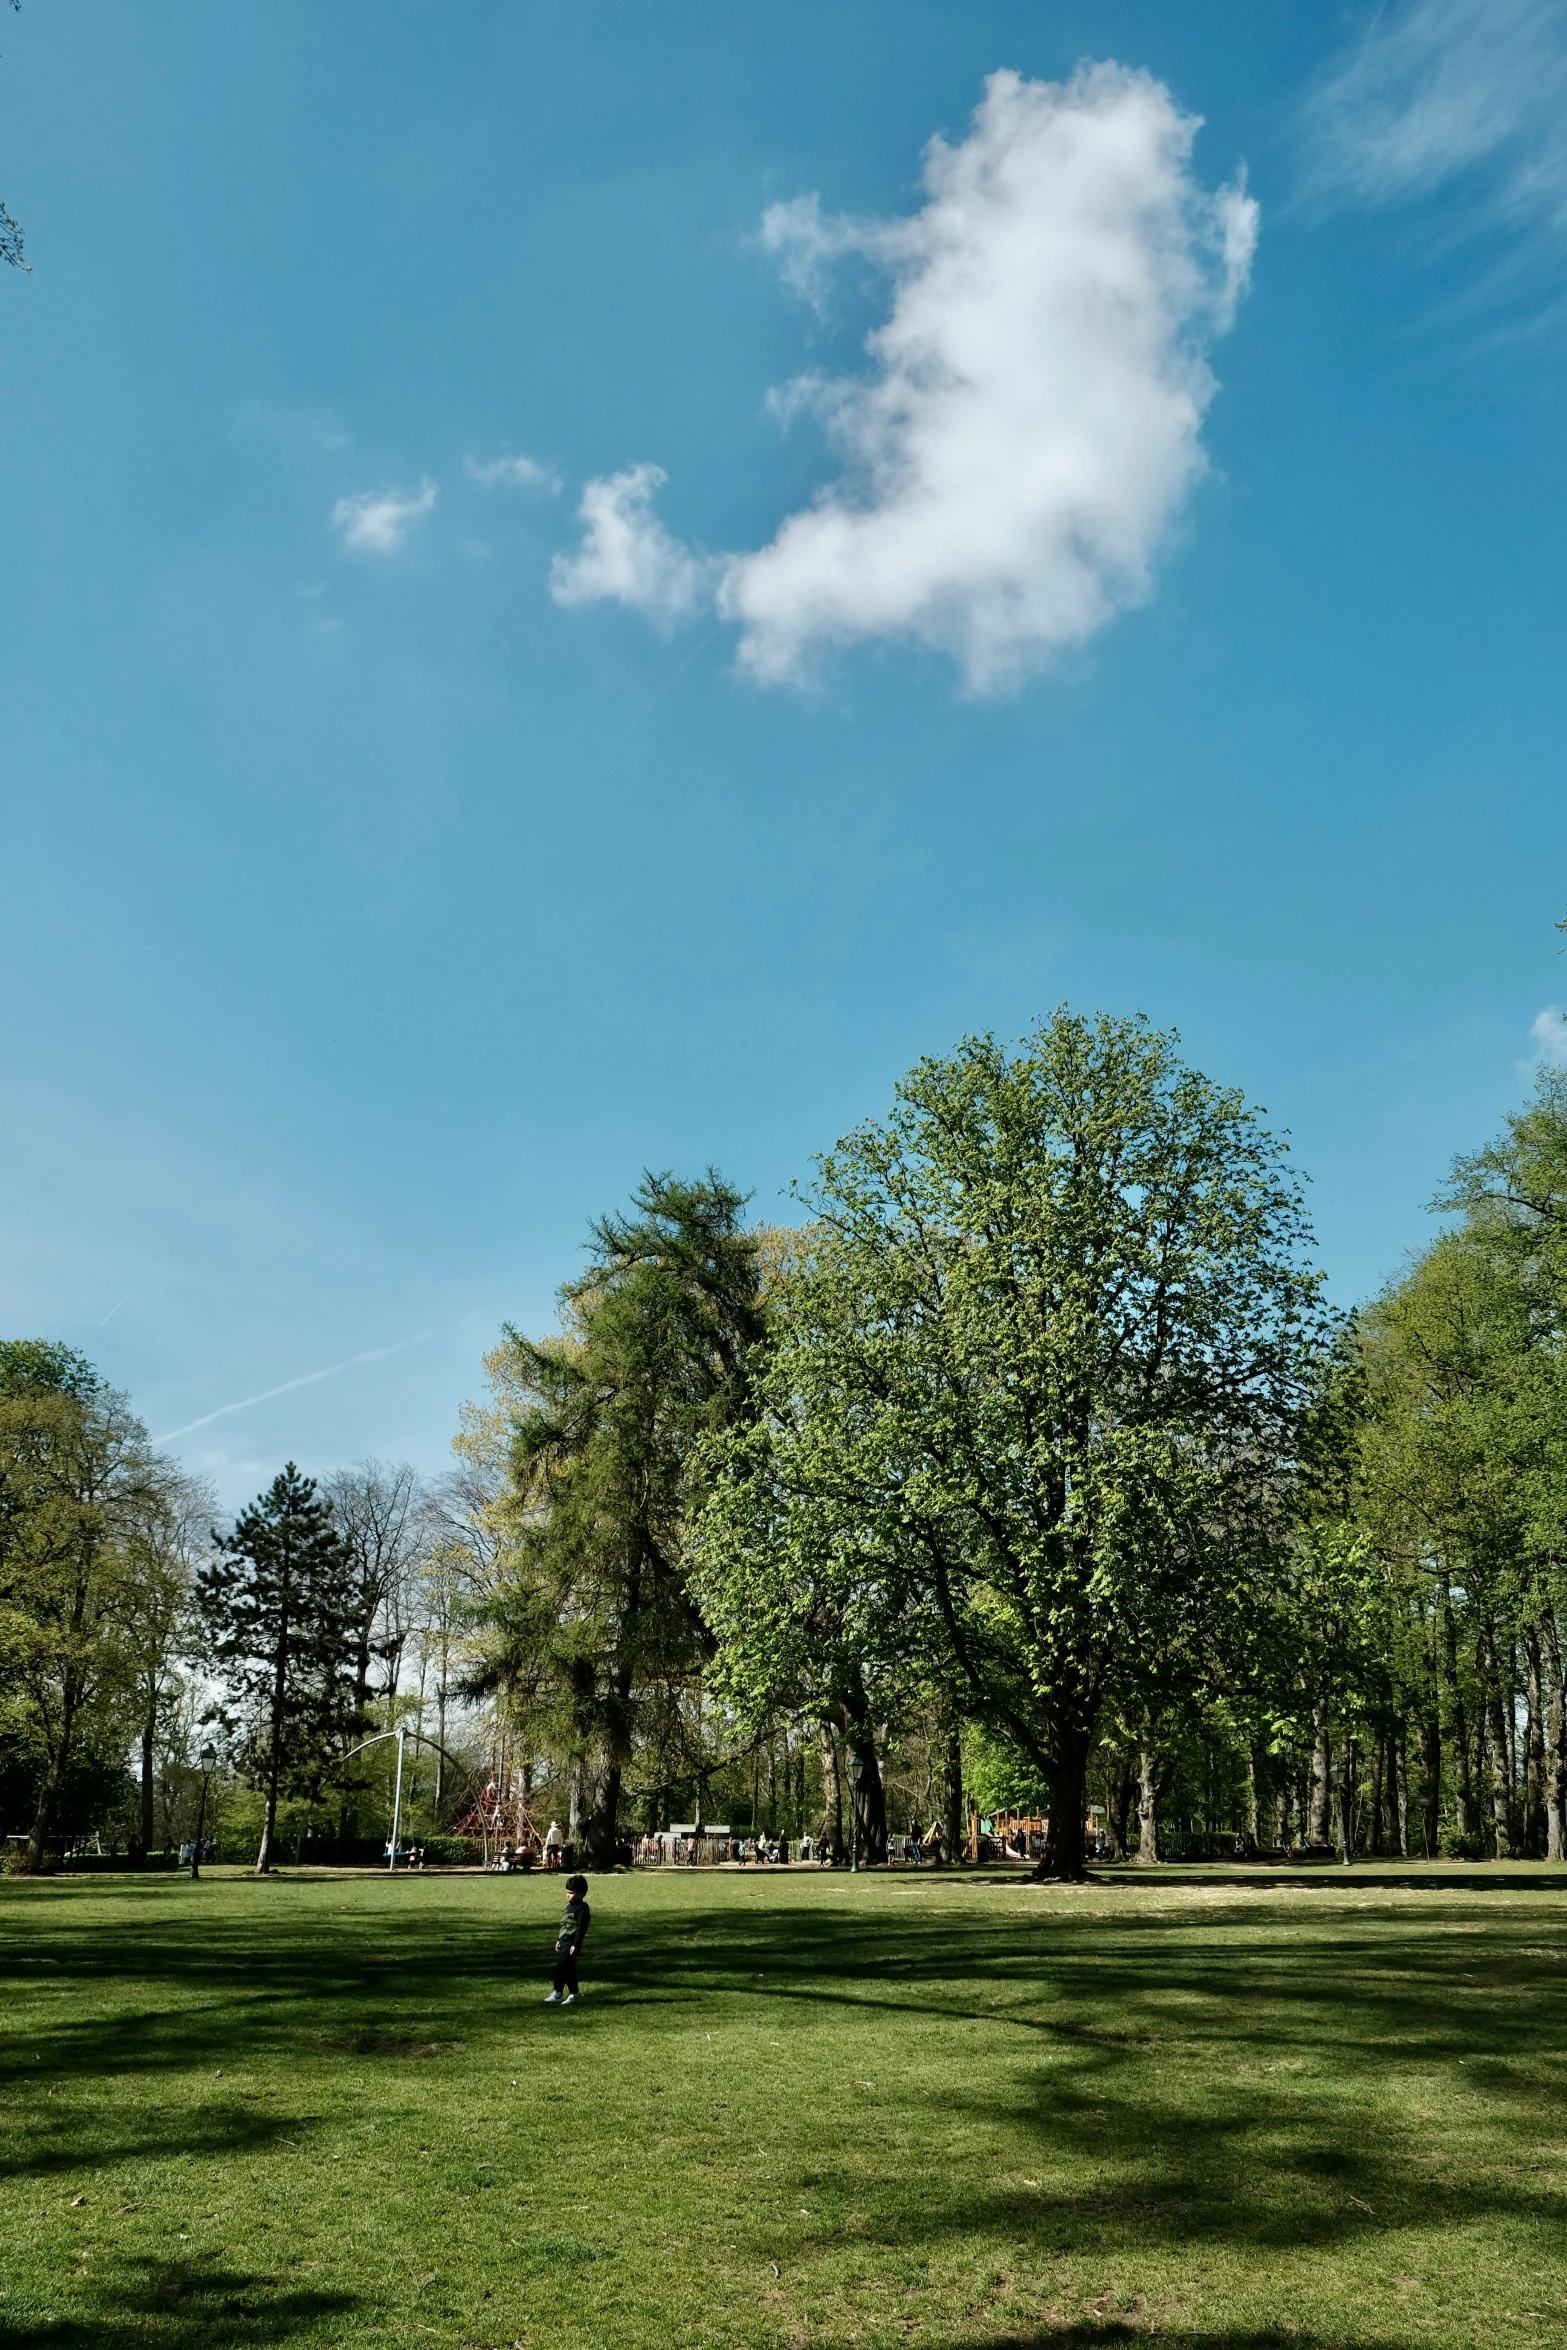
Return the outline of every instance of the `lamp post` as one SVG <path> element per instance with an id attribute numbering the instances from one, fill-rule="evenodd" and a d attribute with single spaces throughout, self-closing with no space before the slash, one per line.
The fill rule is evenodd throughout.
<path id="1" fill-rule="evenodd" d="M 398 1742 L 394 1813 L 388 1863 L 389 1873 L 395 1873 L 399 1836 L 405 1750 L 407 1733 L 405 1726 L 399 1725 L 396 1734 Z"/>
<path id="2" fill-rule="evenodd" d="M 851 1749 L 847 1759 L 847 1768 L 851 1786 L 851 1873 L 858 1873 L 859 1823 L 858 1795 L 864 1768 L 862 1757 L 858 1751 Z"/>
<path id="3" fill-rule="evenodd" d="M 193 1846 L 190 1874 L 193 1881 L 199 1880 L 199 1868 L 210 1777 L 217 1766 L 218 1758 L 215 1747 L 209 1739 L 203 1746 L 197 1759 L 202 1773 L 202 1784 L 196 1836 Z"/>

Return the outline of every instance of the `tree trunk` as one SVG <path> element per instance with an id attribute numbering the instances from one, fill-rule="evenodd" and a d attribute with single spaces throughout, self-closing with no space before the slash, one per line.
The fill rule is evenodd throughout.
<path id="1" fill-rule="evenodd" d="M 278 1788 L 278 1772 L 275 1762 L 267 1781 L 264 1820 L 254 1873 L 258 1876 L 270 1873 L 277 1834 Z"/>
<path id="2" fill-rule="evenodd" d="M 1567 1858 L 1567 1733 L 1567 1692 L 1564 1688 L 1563 1666 L 1554 1611 L 1548 1606 L 1541 1612 L 1540 1631 L 1548 1682 L 1548 1705 L 1545 1738 L 1545 1806 L 1547 1858 L 1559 1862 Z"/>
<path id="3" fill-rule="evenodd" d="M 1439 1593 L 1444 1660 L 1449 1691 L 1455 1767 L 1455 1829 L 1460 1838 L 1472 1834 L 1474 1819 L 1471 1767 L 1466 1714 L 1458 1672 L 1456 1628 L 1452 1610 L 1450 1578 L 1444 1574 L 1440 1580 Z"/>
<path id="4" fill-rule="evenodd" d="M 154 1774 L 158 1692 L 155 1683 L 150 1686 L 147 1708 L 142 1725 L 141 1748 L 141 1776 L 139 1793 L 140 1845 L 143 1856 L 150 1854 L 156 1832 L 155 1809 L 155 1781 Z"/>
<path id="5" fill-rule="evenodd" d="M 28 1875 L 42 1874 L 46 1869 L 58 1804 L 74 1737 L 75 1702 L 68 1696 L 61 1713 L 60 1733 L 41 1784 L 22 1869 Z"/>
<path id="6" fill-rule="evenodd" d="M 1313 1845 L 1326 1845 L 1330 1839 L 1331 1762 L 1327 1710 L 1324 1702 L 1318 1701 L 1313 1710 L 1314 1737 L 1310 1805 L 1307 1841 Z"/>
<path id="7" fill-rule="evenodd" d="M 1253 1741 L 1248 1737 L 1245 1747 L 1246 1778 L 1245 1791 L 1246 1834 L 1253 1849 L 1258 1845 L 1260 1820 L 1258 1788 Z"/>
<path id="8" fill-rule="evenodd" d="M 1144 1746 L 1138 1755 L 1138 1798 L 1139 1844 L 1134 1859 L 1143 1866 L 1158 1865 L 1160 1858 L 1158 1843 L 1158 1782 L 1157 1759 L 1151 1748 Z"/>
<path id="9" fill-rule="evenodd" d="M 960 1726 L 955 1722 L 949 1727 L 944 1792 L 944 1844 L 943 1857 L 955 1864 L 961 1856 L 963 1841 L 962 1751 Z"/>
<path id="10" fill-rule="evenodd" d="M 1372 1737 L 1372 1753 L 1367 1830 L 1367 1849 L 1372 1857 L 1381 1857 L 1384 1843 L 1384 1771 L 1386 1750 L 1390 1743 L 1384 1731 L 1376 1730 Z"/>
<path id="11" fill-rule="evenodd" d="M 1521 1775 L 1518 1768 L 1517 1745 L 1517 1726 L 1515 1696 L 1519 1682 L 1516 1639 L 1508 1642 L 1506 1683 L 1502 1695 L 1502 1718 L 1505 1728 L 1509 1816 L 1511 1822 L 1511 1806 L 1518 1798 Z"/>
<path id="12" fill-rule="evenodd" d="M 582 1851 L 589 1864 L 605 1872 L 616 1866 L 618 1836 L 618 1814 L 622 1783 L 622 1765 L 617 1761 L 608 1761 L 598 1776 L 592 1804 L 581 1824 Z"/>
<path id="13" fill-rule="evenodd" d="M 274 1660 L 264 1822 L 254 1873 L 259 1876 L 270 1872 L 276 1840 L 279 1792 L 282 1764 L 283 1717 L 287 1693 L 291 1628 L 290 1602 L 292 1595 L 285 1559 L 281 1568 L 277 1643 Z"/>
<path id="14" fill-rule="evenodd" d="M 868 1717 L 846 1717 L 843 1724 L 846 1750 L 861 1760 L 861 1777 L 856 1785 L 851 1776 L 850 1797 L 854 1814 L 860 1866 L 883 1866 L 887 1858 L 887 1830 L 884 1786 L 880 1771 L 873 1726 Z"/>
<path id="15" fill-rule="evenodd" d="M 1495 1856 L 1500 1861 L 1511 1857 L 1511 1773 L 1499 1667 L 1492 1620 L 1487 1616 L 1482 1625 L 1479 1647 L 1484 1697 L 1489 1722 L 1493 1829 Z"/>
<path id="16" fill-rule="evenodd" d="M 1525 1628 L 1524 1641 L 1527 1668 L 1526 1695 L 1527 1714 L 1526 1729 L 1524 1804 L 1524 1848 L 1531 1858 L 1543 1858 L 1546 1848 L 1544 1742 L 1541 1649 L 1538 1627 L 1532 1625 Z"/>
<path id="17" fill-rule="evenodd" d="M 1033 1872 L 1034 1878 L 1081 1882 L 1087 1878 L 1085 1839 L 1087 1766 L 1093 1742 L 1091 1734 L 1082 1731 L 1064 1739 L 1047 1777 L 1049 1809 L 1045 1851 Z"/>
<path id="18" fill-rule="evenodd" d="M 1124 1749 L 1117 1757 L 1109 1785 L 1108 1828 L 1109 1857 L 1116 1861 L 1125 1861 L 1128 1855 L 1128 1834 L 1133 1782 L 1133 1758 L 1131 1752 Z"/>
<path id="19" fill-rule="evenodd" d="M 823 1722 L 819 1728 L 822 1774 L 824 1829 L 830 1840 L 834 1863 L 841 1862 L 844 1852 L 843 1810 L 842 1783 L 835 1736 L 831 1724 Z"/>

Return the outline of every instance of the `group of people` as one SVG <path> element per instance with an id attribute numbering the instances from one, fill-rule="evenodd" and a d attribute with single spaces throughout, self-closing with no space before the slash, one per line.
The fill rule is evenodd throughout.
<path id="1" fill-rule="evenodd" d="M 628 1847 L 628 1859 L 646 1865 L 689 1858 L 746 1866 L 788 1866 L 794 1863 L 831 1866 L 836 1856 L 831 1837 L 814 1838 L 806 1831 L 792 1844 L 788 1835 L 763 1833 L 744 1837 L 731 1837 L 725 1832 L 715 1836 L 667 1832 L 644 1834 L 634 1847 Z"/>
<path id="2" fill-rule="evenodd" d="M 558 1821 L 552 1820 L 538 1849 L 526 1842 L 519 1845 L 510 1838 L 501 1846 L 494 1865 L 499 1873 L 528 1872 L 540 1866 L 546 1874 L 557 1873 L 564 1867 L 569 1867 L 575 1859 L 575 1846 L 565 1838 Z"/>

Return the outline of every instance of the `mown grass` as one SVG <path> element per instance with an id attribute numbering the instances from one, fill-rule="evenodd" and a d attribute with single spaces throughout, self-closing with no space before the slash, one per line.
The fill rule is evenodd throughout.
<path id="1" fill-rule="evenodd" d="M 1567 2121 L 1562 1953 L 1567 1873 L 1476 1871 L 1320 1872 L 1290 1881 L 1125 1873 L 1076 1891 L 975 1875 L 639 1877 L 597 1881 L 580 2011 L 543 2007 L 559 1890 L 539 1880 L 450 1877 L 7 1881 L 0 1889 L 0 2341 L 99 2350 L 217 2350 L 310 2343 L 643 2350 L 655 2345 L 949 2345 L 958 2350 L 1068 2341 L 1373 2346 L 1567 2342 Z"/>

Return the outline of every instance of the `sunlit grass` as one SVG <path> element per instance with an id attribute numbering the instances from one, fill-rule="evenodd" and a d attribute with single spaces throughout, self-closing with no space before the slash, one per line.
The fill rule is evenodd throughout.
<path id="1" fill-rule="evenodd" d="M 432 2344 L 638 2350 L 665 2343 L 996 2346 L 1068 2338 L 1356 2345 L 1567 2342 L 1567 2122 L 1562 1950 L 1567 1875 L 1477 1870 L 1323 1873 L 1286 1884 L 1128 1873 L 1084 1890 L 1033 1889 L 1014 1879 L 780 1874 L 598 1880 L 580 2012 L 544 2008 L 559 1889 L 536 1879 L 62 1880 L 0 1887 L 3 2240 L 0 2340 L 18 2345 Z"/>

